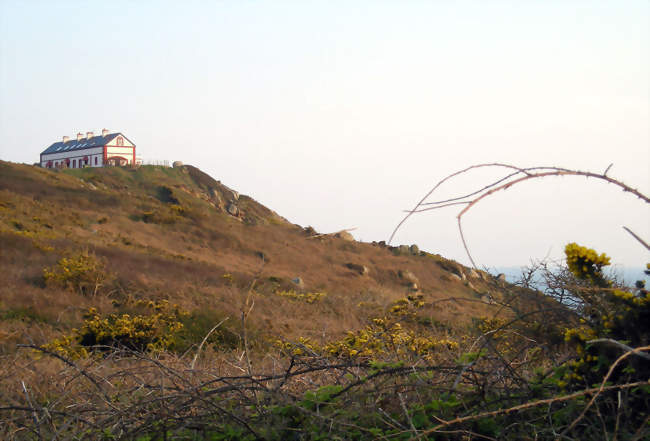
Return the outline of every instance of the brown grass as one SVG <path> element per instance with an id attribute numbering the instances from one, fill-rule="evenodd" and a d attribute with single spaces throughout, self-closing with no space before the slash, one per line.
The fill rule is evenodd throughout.
<path id="1" fill-rule="evenodd" d="M 210 309 L 234 318 L 228 326 L 236 326 L 241 311 L 254 303 L 247 321 L 251 329 L 269 339 L 279 336 L 290 339 L 306 336 L 323 340 L 339 337 L 348 331 L 363 327 L 370 318 L 385 312 L 391 303 L 409 293 L 409 288 L 398 275 L 399 270 L 408 270 L 415 274 L 425 301 L 435 303 L 427 312 L 433 321 L 459 328 L 469 323 L 472 317 L 489 315 L 495 308 L 478 299 L 477 291 L 491 290 L 486 281 L 471 280 L 473 287 L 449 277 L 450 271 L 461 268 L 458 264 L 429 255 L 395 256 L 387 248 L 325 236 L 315 239 L 247 196 L 240 196 L 241 220 L 230 216 L 211 203 L 210 191 L 217 191 L 224 199 L 229 193 L 228 188 L 191 166 L 181 170 L 156 167 L 71 170 L 56 172 L 29 166 L 0 162 L 0 264 L 4 269 L 0 279 L 0 310 L 5 318 L 0 321 L 0 347 L 7 352 L 18 341 L 33 340 L 39 344 L 79 324 L 81 311 L 92 306 L 106 313 L 115 310 L 111 301 L 128 295 L 153 299 L 166 298 L 190 311 Z M 42 268 L 53 265 L 65 252 L 87 248 L 105 260 L 115 280 L 93 299 L 61 289 L 45 288 L 42 283 Z M 168 204 L 157 197 L 161 186 L 169 187 L 185 213 L 172 224 L 145 223 L 137 219 L 142 210 L 167 210 Z M 303 279 L 306 292 L 324 292 L 328 295 L 322 301 L 312 304 L 291 301 L 273 294 L 275 289 L 299 289 L 290 282 L 295 276 Z M 369 275 L 362 276 L 346 267 L 347 262 L 369 267 Z M 249 289 L 254 280 L 256 287 L 249 298 Z M 31 310 L 38 319 L 25 318 Z M 223 279 L 224 274 L 231 274 L 232 282 Z"/>

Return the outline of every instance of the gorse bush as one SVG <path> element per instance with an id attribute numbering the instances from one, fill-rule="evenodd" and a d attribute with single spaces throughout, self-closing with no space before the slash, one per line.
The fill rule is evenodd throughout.
<path id="1" fill-rule="evenodd" d="M 349 331 L 346 336 L 341 339 L 333 341 L 321 346 L 309 338 L 301 337 L 297 343 L 278 340 L 275 344 L 287 353 L 295 356 L 306 355 L 317 355 L 359 361 L 396 359 L 403 360 L 421 359 L 432 362 L 437 352 L 441 352 L 447 356 L 450 350 L 455 350 L 459 348 L 459 343 L 453 338 L 440 336 L 428 329 L 418 326 L 417 311 L 425 306 L 422 295 L 411 295 L 393 302 L 387 314 L 382 317 L 373 318 L 367 326 L 357 331 Z"/>
<path id="2" fill-rule="evenodd" d="M 281 297 L 287 298 L 294 301 L 305 302 L 303 303 L 311 304 L 319 302 L 328 295 L 323 292 L 315 292 L 299 293 L 294 290 L 278 290 L 274 293 Z"/>
<path id="3" fill-rule="evenodd" d="M 83 250 L 72 253 L 67 256 L 60 259 L 54 267 L 43 269 L 43 276 L 46 284 L 49 285 L 63 287 L 80 293 L 84 295 L 92 295 L 97 294 L 98 290 L 110 279 L 110 275 L 106 270 L 105 265 L 105 261 L 95 255 L 87 250 Z"/>
<path id="4" fill-rule="evenodd" d="M 84 315 L 83 325 L 78 329 L 73 329 L 72 333 L 54 340 L 44 347 L 50 350 L 74 358 L 78 358 L 88 356 L 90 351 L 96 350 L 105 351 L 111 348 L 122 348 L 137 351 L 152 351 L 173 350 L 184 327 L 182 320 L 190 314 L 175 305 L 171 305 L 165 300 L 159 302 L 139 300 L 133 301 L 131 305 L 145 310 L 145 312 L 132 314 L 127 313 L 102 315 L 94 308 L 90 308 Z"/>
<path id="5" fill-rule="evenodd" d="M 593 250 L 572 243 L 566 246 L 567 266 L 576 278 L 589 281 L 590 287 L 575 290 L 575 296 L 580 299 L 580 326 L 566 329 L 565 338 L 576 350 L 578 357 L 569 363 L 562 385 L 572 389 L 591 386 L 601 381 L 617 360 L 631 348 L 642 347 L 650 344 L 650 294 L 643 288 L 634 293 L 618 288 L 612 288 L 613 282 L 603 275 L 602 268 L 609 265 L 610 259 L 604 254 L 598 254 Z M 629 383 L 650 378 L 650 358 L 642 355 L 632 355 L 621 361 L 610 375 L 609 379 L 622 383 Z M 634 405 L 635 401 L 631 395 L 629 404 Z"/>

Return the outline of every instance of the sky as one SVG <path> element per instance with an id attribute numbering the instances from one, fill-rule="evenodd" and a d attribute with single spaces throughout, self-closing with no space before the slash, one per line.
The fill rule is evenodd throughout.
<path id="1" fill-rule="evenodd" d="M 126 1 L 0 0 L 0 160 L 36 163 L 40 152 L 63 136 L 106 128 L 123 133 L 136 144 L 138 153 L 146 160 L 178 160 L 197 166 L 225 184 L 258 200 L 290 221 L 326 233 L 349 228 L 359 241 L 387 240 L 399 221 L 441 178 L 475 163 L 502 162 L 522 167 L 555 166 L 602 172 L 613 162 L 609 175 L 650 194 L 650 29 L 650 6 L 646 0 L 608 1 L 256 1 L 250 0 L 216 1 Z M 565 244 L 574 241 L 610 255 L 615 263 L 638 267 L 650 260 L 650 254 L 621 228 L 625 225 L 650 242 L 650 206 L 612 186 L 590 179 L 565 177 L 525 183 L 481 201 L 463 217 L 464 233 L 478 267 L 525 265 L 532 259 L 560 258 Z M 410 244 L 468 264 L 456 224 L 458 206 L 412 216 L 396 234 L 393 244 Z M 485 185 L 500 174 L 479 171 L 444 185 L 433 199 L 444 199 Z"/>

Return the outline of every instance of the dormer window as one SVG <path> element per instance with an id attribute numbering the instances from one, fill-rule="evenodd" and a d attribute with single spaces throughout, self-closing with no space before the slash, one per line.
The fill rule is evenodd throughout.
<path id="1" fill-rule="evenodd" d="M 123 146 L 124 144 L 124 142 L 123 137 L 119 136 L 118 135 L 116 143 L 118 147 L 119 146 Z"/>

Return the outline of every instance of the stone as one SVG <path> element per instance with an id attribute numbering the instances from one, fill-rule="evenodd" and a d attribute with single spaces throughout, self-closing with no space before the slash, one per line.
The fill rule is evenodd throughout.
<path id="1" fill-rule="evenodd" d="M 173 161 L 172 166 L 174 168 L 179 168 L 184 166 L 183 162 L 181 161 Z"/>
<path id="2" fill-rule="evenodd" d="M 369 273 L 369 269 L 364 265 L 352 263 L 347 263 L 345 266 L 349 269 L 354 271 L 363 276 L 368 274 Z"/>
<path id="3" fill-rule="evenodd" d="M 255 253 L 257 257 L 259 257 L 262 261 L 266 263 L 270 262 L 270 260 L 267 254 L 261 251 L 258 251 Z"/>
<path id="4" fill-rule="evenodd" d="M 408 285 L 410 291 L 417 292 L 419 290 L 418 285 L 417 283 L 410 283 L 409 286 Z"/>
<path id="5" fill-rule="evenodd" d="M 304 287 L 304 282 L 302 278 L 300 277 L 296 277 L 291 280 L 298 288 L 303 289 Z"/>
<path id="6" fill-rule="evenodd" d="M 351 241 L 349 242 L 355 241 L 355 240 L 352 234 L 346 231 L 342 231 L 335 234 L 335 237 L 339 238 L 345 241 Z"/>
<path id="7" fill-rule="evenodd" d="M 400 255 L 406 255 L 410 254 L 410 249 L 408 245 L 399 245 L 397 248 L 397 254 Z"/>
<path id="8" fill-rule="evenodd" d="M 496 276 L 496 280 L 502 283 L 505 283 L 506 281 L 506 277 L 504 273 L 501 273 Z"/>
<path id="9" fill-rule="evenodd" d="M 399 277 L 409 284 L 415 284 L 419 283 L 419 281 L 417 277 L 409 270 L 400 270 L 398 273 Z"/>
<path id="10" fill-rule="evenodd" d="M 227 188 L 227 192 L 228 192 L 230 196 L 233 201 L 238 201 L 240 196 L 238 192 L 234 190 Z"/>
<path id="11" fill-rule="evenodd" d="M 223 209 L 224 204 L 222 199 L 220 195 L 216 189 L 212 189 L 210 192 L 210 199 L 213 203 L 219 210 Z"/>
<path id="12" fill-rule="evenodd" d="M 409 247 L 409 250 L 412 255 L 419 255 L 420 251 L 418 246 L 414 244 Z"/>
<path id="13" fill-rule="evenodd" d="M 458 274 L 452 273 L 451 272 L 450 277 L 453 280 L 459 281 L 462 281 L 462 279 Z"/>
<path id="14" fill-rule="evenodd" d="M 476 270 L 472 269 L 470 269 L 469 272 L 469 276 L 472 280 L 473 279 L 481 278 L 479 274 Z"/>
<path id="15" fill-rule="evenodd" d="M 227 207 L 226 209 L 228 213 L 235 217 L 239 215 L 240 212 L 238 207 L 233 203 L 230 203 Z"/>

